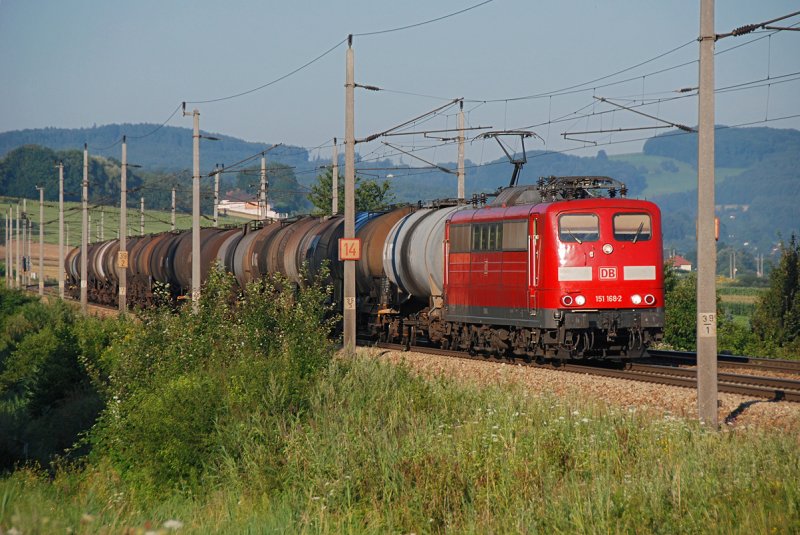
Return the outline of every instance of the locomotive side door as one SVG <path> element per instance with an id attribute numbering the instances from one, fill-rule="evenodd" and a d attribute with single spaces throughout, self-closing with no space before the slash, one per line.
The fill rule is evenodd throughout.
<path id="1" fill-rule="evenodd" d="M 541 263 L 540 259 L 541 253 L 541 242 L 539 218 L 538 214 L 534 214 L 531 219 L 528 240 L 528 285 L 529 289 L 528 294 L 528 309 L 531 317 L 536 317 L 538 306 L 538 292 L 541 267 Z"/>

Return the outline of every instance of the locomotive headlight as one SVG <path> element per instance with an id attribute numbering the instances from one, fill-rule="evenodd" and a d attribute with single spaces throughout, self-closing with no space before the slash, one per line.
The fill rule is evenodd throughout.
<path id="1" fill-rule="evenodd" d="M 573 303 L 573 298 L 569 295 L 564 295 L 561 300 L 563 305 L 566 306 L 571 306 Z"/>
<path id="2" fill-rule="evenodd" d="M 603 245 L 602 249 L 605 254 L 611 254 L 613 251 L 613 247 L 611 244 L 607 243 Z"/>
<path id="3" fill-rule="evenodd" d="M 641 304 L 642 300 L 642 298 L 640 295 L 636 294 L 635 294 L 631 296 L 631 300 L 634 305 L 638 305 Z"/>
<path id="4" fill-rule="evenodd" d="M 586 302 L 586 298 L 582 295 L 577 295 L 574 300 L 575 304 L 579 306 L 583 306 Z"/>
<path id="5" fill-rule="evenodd" d="M 652 294 L 649 294 L 645 295 L 644 300 L 645 304 L 650 305 L 651 305 L 655 304 L 656 300 L 656 299 Z"/>

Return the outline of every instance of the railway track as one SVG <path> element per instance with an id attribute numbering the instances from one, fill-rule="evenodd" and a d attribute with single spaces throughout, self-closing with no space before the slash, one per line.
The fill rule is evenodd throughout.
<path id="1" fill-rule="evenodd" d="M 636 362 L 623 365 L 611 363 L 603 363 L 581 364 L 569 362 L 558 365 L 519 361 L 515 361 L 516 364 L 608 377 L 690 388 L 696 388 L 697 380 L 695 369 L 651 364 L 643 364 Z M 718 388 L 719 392 L 783 401 L 800 402 L 800 380 L 719 372 L 718 377 Z M 410 349 L 416 352 L 442 356 L 492 362 L 493 358 L 473 355 L 457 351 L 416 346 Z M 366 343 L 374 347 L 404 351 L 406 346 L 399 344 L 377 343 Z"/>
<path id="2" fill-rule="evenodd" d="M 519 360 L 514 363 L 535 367 L 557 369 L 568 372 L 579 373 L 690 388 L 696 388 L 696 369 L 681 366 L 696 366 L 696 355 L 688 352 L 660 351 L 652 350 L 648 354 L 657 362 L 666 362 L 666 365 L 637 361 L 621 365 L 617 363 L 581 363 L 541 364 Z M 718 390 L 722 392 L 783 401 L 800 402 L 800 380 L 776 377 L 747 375 L 720 371 L 718 375 Z M 754 358 L 741 356 L 719 355 L 718 360 L 721 366 L 757 370 L 763 370 L 800 375 L 800 362 Z M 492 357 L 487 357 L 451 350 L 414 346 L 413 350 L 417 352 L 457 358 L 485 361 L 493 361 Z M 407 347 L 400 344 L 378 343 L 367 341 L 360 341 L 361 345 L 404 351 Z M 119 313 L 117 308 L 91 304 L 92 308 L 107 315 Z M 45 295 L 51 299 L 57 295 L 57 289 L 45 287 Z M 37 289 L 28 289 L 32 293 L 39 293 Z"/>
<path id="3" fill-rule="evenodd" d="M 782 360 L 729 355 L 722 354 L 717 357 L 719 366 L 727 368 L 735 368 L 747 370 L 760 370 L 800 375 L 800 361 Z M 697 362 L 696 357 L 696 353 L 691 352 L 656 350 L 648 350 L 651 359 L 674 365 L 696 366 Z"/>

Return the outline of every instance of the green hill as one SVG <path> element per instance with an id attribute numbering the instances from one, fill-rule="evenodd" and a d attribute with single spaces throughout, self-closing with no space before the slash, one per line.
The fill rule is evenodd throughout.
<path id="1" fill-rule="evenodd" d="M 131 188 L 142 188 L 150 208 L 167 208 L 172 184 L 180 184 L 186 195 L 191 164 L 191 130 L 186 128 L 123 124 L 80 129 L 47 128 L 0 133 L 0 195 L 36 197 L 35 185 L 45 184 L 48 198 L 54 198 L 56 173 L 52 166 L 58 158 L 67 161 L 67 197 L 77 201 L 81 174 L 83 143 L 88 141 L 92 158 L 93 185 L 90 195 L 92 202 L 113 204 L 118 194 L 120 148 L 118 142 L 123 132 L 129 136 L 129 160 L 144 167 L 131 174 Z M 800 232 L 800 219 L 797 215 L 800 196 L 800 131 L 788 129 L 718 127 L 716 138 L 716 199 L 722 226 L 722 243 L 768 253 L 778 240 Z M 533 184 L 541 175 L 609 175 L 626 183 L 631 196 L 652 199 L 662 208 L 666 246 L 690 253 L 695 241 L 697 135 L 673 132 L 648 139 L 642 153 L 609 156 L 601 149 L 595 156 L 583 157 L 543 151 L 530 151 L 519 184 Z M 310 160 L 306 148 L 285 146 L 271 151 L 267 158 L 274 171 L 269 197 L 279 203 L 282 212 L 301 212 L 311 208 L 304 197 L 321 167 L 330 163 L 325 157 Z M 456 176 L 435 169 L 404 166 L 390 160 L 360 162 L 357 154 L 357 167 L 366 178 L 384 179 L 390 173 L 394 198 L 400 203 L 451 197 L 456 195 Z M 247 141 L 214 133 L 221 141 L 204 143 L 201 156 L 203 173 L 209 172 L 215 162 L 232 164 L 250 157 L 272 145 Z M 490 193 L 508 184 L 513 167 L 503 158 L 481 164 L 467 161 L 466 189 L 468 198 L 474 193 Z M 251 163 L 242 173 L 223 175 L 223 190 L 238 189 L 243 196 L 254 196 L 257 171 Z M 208 206 L 210 182 L 204 181 L 205 202 Z M 455 170 L 454 162 L 443 162 L 440 166 Z"/>
<path id="2" fill-rule="evenodd" d="M 171 172 L 192 168 L 192 129 L 143 123 L 139 124 L 116 124 L 76 129 L 51 128 L 19 130 L 0 133 L 0 157 L 6 156 L 10 151 L 25 145 L 38 145 L 56 150 L 82 150 L 84 143 L 88 143 L 91 155 L 119 159 L 121 155 L 120 141 L 124 133 L 128 138 L 128 159 L 149 170 Z M 231 165 L 270 147 L 273 143 L 250 142 L 222 134 L 203 132 L 220 140 L 203 142 L 201 153 L 201 167 L 204 172 L 213 168 L 216 163 Z M 282 146 L 269 151 L 269 161 L 282 163 L 291 166 L 308 166 L 308 152 L 304 147 Z"/>
<path id="3" fill-rule="evenodd" d="M 646 184 L 641 196 L 652 198 L 660 195 L 680 192 L 695 189 L 697 185 L 697 171 L 694 166 L 682 161 L 670 157 L 650 155 L 641 153 L 628 154 L 608 156 L 612 160 L 626 163 L 641 171 Z M 715 178 L 718 183 L 724 182 L 728 178 L 742 173 L 746 168 L 731 168 L 717 167 L 715 171 Z"/>

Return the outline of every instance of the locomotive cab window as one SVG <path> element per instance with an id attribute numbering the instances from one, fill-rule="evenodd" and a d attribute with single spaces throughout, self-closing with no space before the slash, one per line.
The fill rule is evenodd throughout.
<path id="1" fill-rule="evenodd" d="M 613 216 L 613 231 L 615 240 L 633 242 L 649 240 L 651 236 L 651 220 L 649 214 L 643 213 L 620 213 Z"/>
<path id="2" fill-rule="evenodd" d="M 595 241 L 599 240 L 599 220 L 597 214 L 564 214 L 559 217 L 559 240 L 562 242 L 575 242 L 579 243 Z"/>

